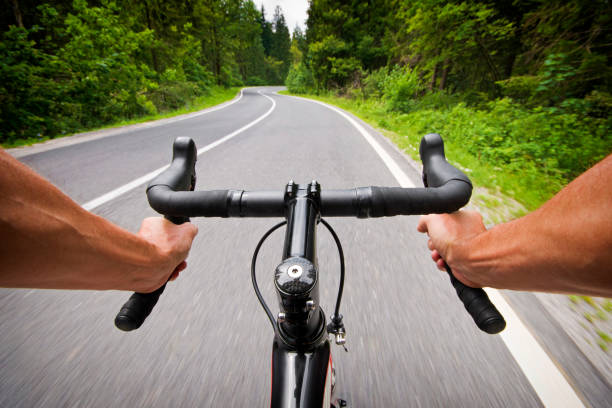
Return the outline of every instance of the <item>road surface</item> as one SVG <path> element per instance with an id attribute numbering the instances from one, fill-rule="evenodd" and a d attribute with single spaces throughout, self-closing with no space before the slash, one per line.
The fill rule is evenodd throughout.
<path id="1" fill-rule="evenodd" d="M 130 294 L 123 292 L 0 290 L 0 407 L 257 407 L 269 405 L 271 328 L 252 291 L 249 274 L 252 251 L 259 238 L 277 219 L 195 219 L 200 231 L 180 279 L 171 283 L 141 330 L 123 334 L 112 325 L 115 313 Z M 348 353 L 333 345 L 338 374 L 338 393 L 354 407 L 542 407 L 539 394 L 502 338 L 478 332 L 456 297 L 447 277 L 436 270 L 426 250 L 426 238 L 416 232 L 417 216 L 367 220 L 330 219 L 344 244 L 347 271 L 342 310 L 346 324 Z M 127 128 L 109 136 L 64 142 L 55 148 L 31 148 L 18 153 L 20 160 L 37 170 L 82 205 L 134 232 L 144 216 L 155 215 L 146 202 L 144 183 L 122 194 L 106 195 L 170 162 L 172 140 L 178 136 L 190 136 L 199 149 L 224 139 L 199 156 L 197 164 L 198 188 L 281 189 L 290 178 L 298 182 L 319 181 L 324 189 L 375 185 L 395 186 L 399 185 L 379 155 L 349 121 L 338 113 L 319 104 L 273 93 L 279 88 L 245 89 L 241 97 L 223 109 L 146 128 Z M 333 240 L 323 229 L 319 233 L 322 305 L 330 315 L 337 290 L 338 263 Z M 590 379 L 575 379 L 571 361 L 566 365 L 553 359 L 584 403 L 602 407 L 610 396 L 609 385 Z M 265 296 L 274 305 L 272 273 L 281 256 L 282 233 L 275 233 L 262 250 L 258 275 Z M 380 136 L 361 123 L 416 186 L 421 179 L 413 164 Z M 567 343 L 545 349 L 567 348 L 570 361 L 573 350 Z M 527 295 L 517 294 L 520 304 L 535 301 Z M 547 339 L 554 328 L 536 338 Z M 536 303 L 525 312 L 539 311 Z"/>

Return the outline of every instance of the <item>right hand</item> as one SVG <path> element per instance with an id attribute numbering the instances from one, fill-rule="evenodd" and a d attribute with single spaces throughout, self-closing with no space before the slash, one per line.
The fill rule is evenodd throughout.
<path id="1" fill-rule="evenodd" d="M 146 293 L 152 292 L 170 280 L 176 279 L 178 275 L 186 266 L 185 260 L 187 257 L 194 239 L 198 232 L 198 228 L 193 224 L 189 222 L 177 225 L 161 217 L 151 217 L 143 220 L 138 235 L 153 245 L 156 249 L 157 256 L 153 263 L 152 267 L 137 285 L 134 291 Z"/>
<path id="2" fill-rule="evenodd" d="M 421 216 L 417 228 L 419 232 L 426 233 L 429 237 L 428 246 L 431 251 L 432 259 L 440 270 L 445 271 L 445 263 L 452 268 L 454 276 L 465 284 L 472 287 L 481 287 L 478 277 L 474 275 L 468 261 L 469 251 L 469 241 L 486 231 L 481 215 L 477 212 L 464 210 L 449 214 L 432 214 Z"/>

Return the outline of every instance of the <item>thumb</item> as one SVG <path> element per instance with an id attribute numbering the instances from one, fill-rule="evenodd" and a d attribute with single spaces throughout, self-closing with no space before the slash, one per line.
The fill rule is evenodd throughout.
<path id="1" fill-rule="evenodd" d="M 419 219 L 419 221 L 417 227 L 417 231 L 423 233 L 427 233 L 428 231 L 428 224 L 430 217 L 429 215 L 422 215 Z"/>

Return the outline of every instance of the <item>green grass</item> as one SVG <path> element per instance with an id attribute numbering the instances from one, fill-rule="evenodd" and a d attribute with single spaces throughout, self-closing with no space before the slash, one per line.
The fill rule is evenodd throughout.
<path id="1" fill-rule="evenodd" d="M 494 192 L 500 192 L 513 198 L 530 210 L 536 209 L 562 187 L 558 179 L 548 179 L 545 174 L 537 178 L 529 177 L 527 180 L 525 174 L 514 168 L 507 168 L 502 165 L 493 166 L 466 151 L 460 143 L 451 141 L 444 133 L 440 132 L 445 141 L 446 155 L 450 162 L 463 170 L 470 178 L 475 186 L 485 187 Z M 384 102 L 370 99 L 366 100 L 353 99 L 329 95 L 315 95 L 307 94 L 302 96 L 334 105 L 354 114 L 379 130 L 388 137 L 400 148 L 414 159 L 420 161 L 418 153 L 418 146 L 423 135 L 430 132 L 436 132 L 440 125 L 432 122 L 430 126 L 422 123 L 416 124 L 415 120 L 424 121 L 418 111 L 407 114 L 388 111 Z M 519 211 L 511 216 L 516 217 L 522 215 Z M 485 199 L 494 205 L 499 205 L 498 201 L 494 203 L 489 199 Z M 282 91 L 278 93 L 290 95 L 289 91 Z M 428 127 L 429 131 L 422 130 Z"/>
<path id="2" fill-rule="evenodd" d="M 115 122 L 99 127 L 82 129 L 77 132 L 53 137 L 45 137 L 21 139 L 17 139 L 11 142 L 2 144 L 2 148 L 11 148 L 23 146 L 27 146 L 53 139 L 70 136 L 79 133 L 141 123 L 172 117 L 197 111 L 225 102 L 234 98 L 242 87 L 232 87 L 228 88 L 218 87 L 213 87 L 208 95 L 198 97 L 182 108 L 177 110 L 163 112 L 153 115 L 142 116 L 137 118 L 125 119 L 119 119 Z"/>

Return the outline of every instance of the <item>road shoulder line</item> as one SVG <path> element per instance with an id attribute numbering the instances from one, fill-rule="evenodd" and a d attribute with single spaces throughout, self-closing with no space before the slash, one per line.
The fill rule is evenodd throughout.
<path id="1" fill-rule="evenodd" d="M 507 327 L 500 335 L 504 343 L 530 383 L 543 404 L 548 407 L 584 407 L 584 404 L 562 373 L 521 320 L 498 290 L 487 287 L 487 292 L 492 301 L 504 316 L 507 322 Z M 321 105 L 336 112 L 353 125 L 378 154 L 397 181 L 401 187 L 415 187 L 411 180 L 375 139 L 351 116 L 338 108 L 319 101 L 290 95 L 279 95 L 304 100 Z"/>

